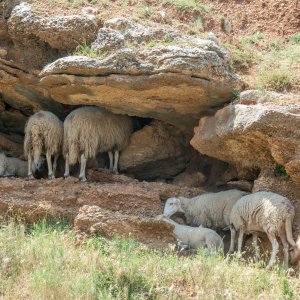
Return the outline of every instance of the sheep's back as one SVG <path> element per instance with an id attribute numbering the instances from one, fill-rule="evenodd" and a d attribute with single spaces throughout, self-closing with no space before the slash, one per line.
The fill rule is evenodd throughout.
<path id="1" fill-rule="evenodd" d="M 120 150 L 124 149 L 128 144 L 133 128 L 132 120 L 128 116 L 116 115 L 105 110 L 105 109 L 93 107 L 84 107 L 76 110 L 69 114 L 64 123 L 65 133 L 65 138 L 68 142 L 68 146 L 64 144 L 64 154 L 69 149 L 66 149 L 72 145 L 77 145 L 79 151 L 85 153 L 87 158 L 95 157 L 98 152 L 106 152 L 113 149 Z"/>
<path id="2" fill-rule="evenodd" d="M 295 213 L 294 208 L 287 198 L 271 192 L 259 192 L 242 197 L 237 201 L 232 210 L 230 220 L 234 227 L 238 229 L 243 226 L 248 231 L 263 231 L 267 233 L 270 232 L 277 232 L 284 225 L 286 218 L 290 216 L 293 218 Z"/>
<path id="3" fill-rule="evenodd" d="M 230 222 L 230 215 L 232 208 L 239 198 L 246 194 L 245 192 L 237 190 L 230 190 L 216 193 L 210 193 L 201 195 L 190 199 L 190 203 L 188 206 L 188 213 L 187 218 L 191 223 L 191 225 L 197 226 L 202 225 L 206 227 L 219 229 L 223 229 L 229 226 Z"/>

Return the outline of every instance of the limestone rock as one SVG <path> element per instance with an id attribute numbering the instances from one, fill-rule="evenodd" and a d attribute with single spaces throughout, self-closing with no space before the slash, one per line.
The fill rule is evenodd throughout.
<path id="1" fill-rule="evenodd" d="M 254 98 L 252 93 L 245 93 L 248 98 L 245 105 L 245 96 L 242 95 L 241 100 L 220 110 L 212 117 L 205 117 L 200 120 L 199 126 L 195 128 L 195 134 L 191 142 L 192 146 L 201 153 L 208 155 L 233 164 L 237 169 L 242 168 L 250 170 L 274 170 L 276 163 L 285 166 L 287 172 L 295 182 L 299 182 L 299 176 L 300 170 L 299 166 L 300 154 L 299 145 L 300 135 L 300 107 L 299 96 L 295 96 L 289 95 L 289 101 L 286 102 L 276 94 L 268 93 L 268 98 Z M 250 105 L 249 98 L 252 99 Z M 257 95 L 257 91 L 253 94 Z"/>
<path id="2" fill-rule="evenodd" d="M 59 116 L 64 115 L 64 107 L 60 104 L 54 101 L 50 97 L 46 90 L 38 86 L 38 78 L 35 76 L 27 72 L 19 65 L 10 61 L 0 58 L 0 79 L 1 101 L 7 104 L 11 107 L 22 112 L 26 116 L 30 116 L 32 113 L 42 109 L 51 111 Z M 1 116 L 0 121 L 1 123 Z"/>
<path id="3" fill-rule="evenodd" d="M 50 17 L 41 16 L 34 12 L 30 4 L 23 2 L 14 8 L 7 22 L 8 28 L 8 33 L 14 44 L 15 52 L 14 58 L 23 63 L 24 67 L 28 68 L 41 68 L 46 64 L 60 57 L 67 55 L 67 51 L 75 49 L 78 45 L 91 42 L 96 38 L 98 27 L 97 20 L 94 15 L 77 15 Z"/>
<path id="4" fill-rule="evenodd" d="M 210 114 L 230 98 L 233 90 L 242 88 L 243 84 L 238 78 L 228 71 L 225 61 L 215 52 L 210 50 L 205 50 L 199 47 L 183 46 L 158 46 L 150 49 L 121 49 L 105 57 L 93 58 L 82 56 L 71 56 L 59 59 L 45 67 L 41 73 L 41 84 L 48 87 L 52 98 L 61 103 L 68 104 L 92 104 L 105 107 L 113 112 L 150 118 L 155 118 L 176 125 L 193 126 L 202 114 Z"/>
<path id="5" fill-rule="evenodd" d="M 98 34 L 96 39 L 92 44 L 92 50 L 97 52 L 104 51 L 109 51 L 119 49 L 123 47 L 125 42 L 125 40 L 124 36 L 117 31 L 109 28 L 103 28 L 98 31 Z"/>
<path id="6" fill-rule="evenodd" d="M 191 174 L 184 172 L 185 173 L 181 173 L 174 178 L 173 183 L 174 184 L 180 186 L 195 187 L 199 187 L 203 185 L 203 184 L 206 180 L 206 176 L 200 172 L 191 173 Z"/>
<path id="7" fill-rule="evenodd" d="M 24 132 L 25 124 L 27 120 L 27 117 L 23 115 L 20 111 L 16 110 L 11 110 L 9 111 L 3 111 L 0 115 L 0 131 L 9 133 L 11 132 L 21 134 L 25 133 Z"/>
<path id="8" fill-rule="evenodd" d="M 136 178 L 143 179 L 162 178 L 178 174 L 183 171 L 190 156 L 192 150 L 189 146 L 188 142 L 189 138 L 185 136 L 184 132 L 171 125 L 169 125 L 159 121 L 155 121 L 138 131 L 133 133 L 130 143 L 126 149 L 121 153 L 119 163 L 120 171 L 135 175 Z"/>
<path id="9" fill-rule="evenodd" d="M 49 44 L 52 48 L 66 50 L 73 49 L 84 42 L 88 43 L 94 40 L 96 37 L 98 27 L 95 16 L 91 15 L 76 15 L 52 17 L 42 17 L 33 12 L 30 4 L 23 2 L 14 8 L 8 22 L 9 32 L 12 38 L 18 40 L 25 40 L 32 36 Z"/>

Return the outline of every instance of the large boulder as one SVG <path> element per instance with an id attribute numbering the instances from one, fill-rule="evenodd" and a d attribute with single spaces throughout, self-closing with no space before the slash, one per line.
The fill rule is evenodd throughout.
<path id="1" fill-rule="evenodd" d="M 65 51 L 74 50 L 79 44 L 90 43 L 97 37 L 98 23 L 96 17 L 89 14 L 51 17 L 41 16 L 32 10 L 32 6 L 27 3 L 24 2 L 14 7 L 7 22 L 8 33 L 10 38 L 13 42 L 15 47 L 14 56 L 19 60 L 28 68 L 41 68 L 46 64 L 68 53 Z"/>
<path id="2" fill-rule="evenodd" d="M 283 166 L 294 182 L 300 183 L 300 99 L 298 95 L 280 95 L 276 93 L 264 93 L 257 91 L 246 91 L 241 93 L 240 100 L 227 106 L 220 110 L 212 117 L 205 117 L 200 120 L 199 126 L 195 128 L 195 134 L 190 144 L 201 153 L 214 157 L 232 164 L 238 169 L 263 171 L 274 170 L 276 165 Z"/>
<path id="3" fill-rule="evenodd" d="M 123 172 L 134 174 L 135 178 L 144 179 L 162 178 L 176 175 L 184 170 L 191 156 L 193 150 L 189 144 L 189 137 L 186 133 L 171 125 L 158 121 L 154 121 L 132 135 L 130 143 L 126 149 L 121 154 L 119 164 L 120 170 Z"/>

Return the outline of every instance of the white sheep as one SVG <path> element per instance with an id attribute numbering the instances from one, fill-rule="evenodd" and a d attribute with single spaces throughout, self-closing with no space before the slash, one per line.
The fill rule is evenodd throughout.
<path id="1" fill-rule="evenodd" d="M 200 226 L 201 227 L 193 227 L 185 225 L 179 224 L 169 218 L 168 218 L 163 215 L 156 217 L 157 220 L 161 220 L 170 224 L 174 225 L 174 229 L 173 231 L 174 235 L 182 244 L 194 249 L 199 249 L 197 248 L 203 247 L 213 251 L 222 251 L 223 253 L 224 247 L 223 240 L 214 230 Z"/>
<path id="2" fill-rule="evenodd" d="M 85 171 L 87 159 L 96 157 L 97 153 L 108 152 L 110 164 L 110 170 L 114 173 L 118 173 L 118 168 L 119 152 L 126 148 L 129 142 L 133 129 L 133 122 L 131 118 L 127 116 L 114 114 L 102 108 L 96 107 L 82 107 L 71 112 L 64 121 L 64 142 L 63 151 L 66 163 L 64 177 L 69 177 L 69 165 L 74 165 L 80 159 L 80 173 L 79 177 L 82 181 L 86 181 Z"/>
<path id="3" fill-rule="evenodd" d="M 233 252 L 234 248 L 234 243 L 232 229 L 229 227 L 230 223 L 230 217 L 231 209 L 238 199 L 247 194 L 246 192 L 234 189 L 232 190 L 224 191 L 216 193 L 208 193 L 191 198 L 191 199 L 183 197 L 174 198 L 169 198 L 166 202 L 164 210 L 164 214 L 166 217 L 170 217 L 176 213 L 184 213 L 188 225 L 195 226 L 201 225 L 205 227 L 224 230 L 229 229 L 231 230 L 231 240 L 229 253 Z"/>
<path id="4" fill-rule="evenodd" d="M 295 213 L 295 209 L 291 203 L 287 198 L 275 193 L 260 191 L 240 198 L 233 207 L 230 216 L 230 223 L 233 231 L 239 231 L 238 244 L 238 252 L 241 252 L 244 234 L 253 233 L 253 243 L 256 250 L 257 248 L 257 233 L 262 231 L 266 233 L 272 245 L 272 251 L 270 260 L 267 269 L 269 269 L 274 265 L 279 246 L 276 236 L 280 238 L 284 248 L 284 265 L 288 267 L 289 257 L 289 243 L 293 249 L 292 251 L 299 254 L 299 245 L 296 244 L 293 238 L 292 229 L 292 224 Z M 296 259 L 295 255 L 292 255 L 294 263 Z"/>
<path id="5" fill-rule="evenodd" d="M 26 177 L 27 173 L 27 161 L 24 161 L 18 158 L 11 157 L 7 157 L 4 153 L 0 153 L 0 177 L 16 176 L 21 177 Z M 32 166 L 33 170 L 32 168 L 33 173 L 34 173 L 41 170 L 45 159 L 43 158 L 45 157 L 41 156 L 37 164 L 34 163 Z"/>
<path id="6" fill-rule="evenodd" d="M 42 154 L 45 154 L 46 156 L 48 168 L 48 175 L 49 179 L 55 178 L 55 173 L 57 165 L 57 160 L 62 150 L 63 136 L 63 125 L 61 121 L 53 113 L 46 111 L 39 111 L 30 117 L 27 122 L 25 126 L 24 152 L 26 157 L 28 157 L 28 176 L 31 180 L 34 178 L 32 174 L 32 166 L 33 162 L 37 164 Z M 52 165 L 52 158 L 54 155 L 53 168 Z"/>

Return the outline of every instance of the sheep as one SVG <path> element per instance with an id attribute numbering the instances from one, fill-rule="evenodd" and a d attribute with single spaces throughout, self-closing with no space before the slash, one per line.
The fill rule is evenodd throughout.
<path id="1" fill-rule="evenodd" d="M 176 213 L 184 213 L 188 225 L 195 226 L 201 225 L 209 228 L 225 230 L 230 228 L 231 234 L 231 238 L 230 247 L 228 253 L 232 253 L 234 249 L 234 244 L 232 228 L 229 227 L 230 223 L 230 217 L 231 209 L 238 199 L 247 194 L 246 192 L 234 189 L 232 190 L 224 191 L 216 193 L 209 193 L 197 196 L 191 199 L 183 197 L 174 198 L 174 197 L 167 199 L 164 210 L 164 214 L 166 217 L 170 217 Z"/>
<path id="2" fill-rule="evenodd" d="M 97 153 L 108 152 L 110 164 L 109 168 L 113 173 L 118 174 L 118 168 L 119 152 L 126 148 L 129 142 L 133 129 L 133 122 L 131 118 L 127 116 L 114 114 L 102 108 L 96 107 L 82 107 L 71 112 L 66 118 L 64 122 L 64 139 L 63 152 L 65 159 L 65 178 L 69 176 L 69 165 L 74 165 L 80 159 L 80 172 L 79 179 L 82 181 L 87 181 L 85 173 L 87 159 L 96 157 Z"/>
<path id="3" fill-rule="evenodd" d="M 15 176 L 22 177 L 26 177 L 27 173 L 27 161 L 24 161 L 20 159 L 12 157 L 7 157 L 4 153 L 0 153 L 0 177 Z M 37 164 L 34 163 L 32 167 L 33 167 L 33 173 L 34 173 L 41 170 L 45 159 L 43 158 L 45 157 L 41 156 Z"/>
<path id="4" fill-rule="evenodd" d="M 287 268 L 289 260 L 289 243 L 292 247 L 293 255 L 291 255 L 294 263 L 297 258 L 297 251 L 299 257 L 300 245 L 295 243 L 292 232 L 292 222 L 295 214 L 295 210 L 293 206 L 287 198 L 275 193 L 260 191 L 240 198 L 232 208 L 230 216 L 230 226 L 234 236 L 236 231 L 239 231 L 238 242 L 238 252 L 241 252 L 244 234 L 253 233 L 253 244 L 256 250 L 257 248 L 257 236 L 258 232 L 265 232 L 272 245 L 272 253 L 266 269 L 270 269 L 274 265 L 279 246 L 276 236 L 279 236 L 284 248 L 284 264 Z"/>
<path id="5" fill-rule="evenodd" d="M 174 225 L 174 229 L 173 231 L 174 235 L 183 245 L 187 245 L 190 248 L 197 249 L 201 247 L 209 248 L 207 250 L 219 251 L 223 252 L 224 248 L 223 240 L 214 230 L 200 226 L 201 227 L 193 227 L 185 225 L 179 224 L 169 218 L 165 217 L 164 214 L 156 217 L 157 220 L 161 220 L 170 224 Z"/>
<path id="6" fill-rule="evenodd" d="M 25 130 L 24 149 L 25 157 L 28 157 L 28 176 L 31 180 L 34 178 L 32 174 L 32 166 L 33 162 L 37 164 L 41 155 L 45 153 L 48 167 L 48 178 L 51 179 L 55 178 L 55 174 L 57 165 L 57 160 L 62 150 L 63 138 L 63 123 L 53 113 L 46 111 L 39 111 L 30 117 L 27 122 L 25 126 Z M 53 166 L 52 164 L 52 158 L 54 156 Z"/>

